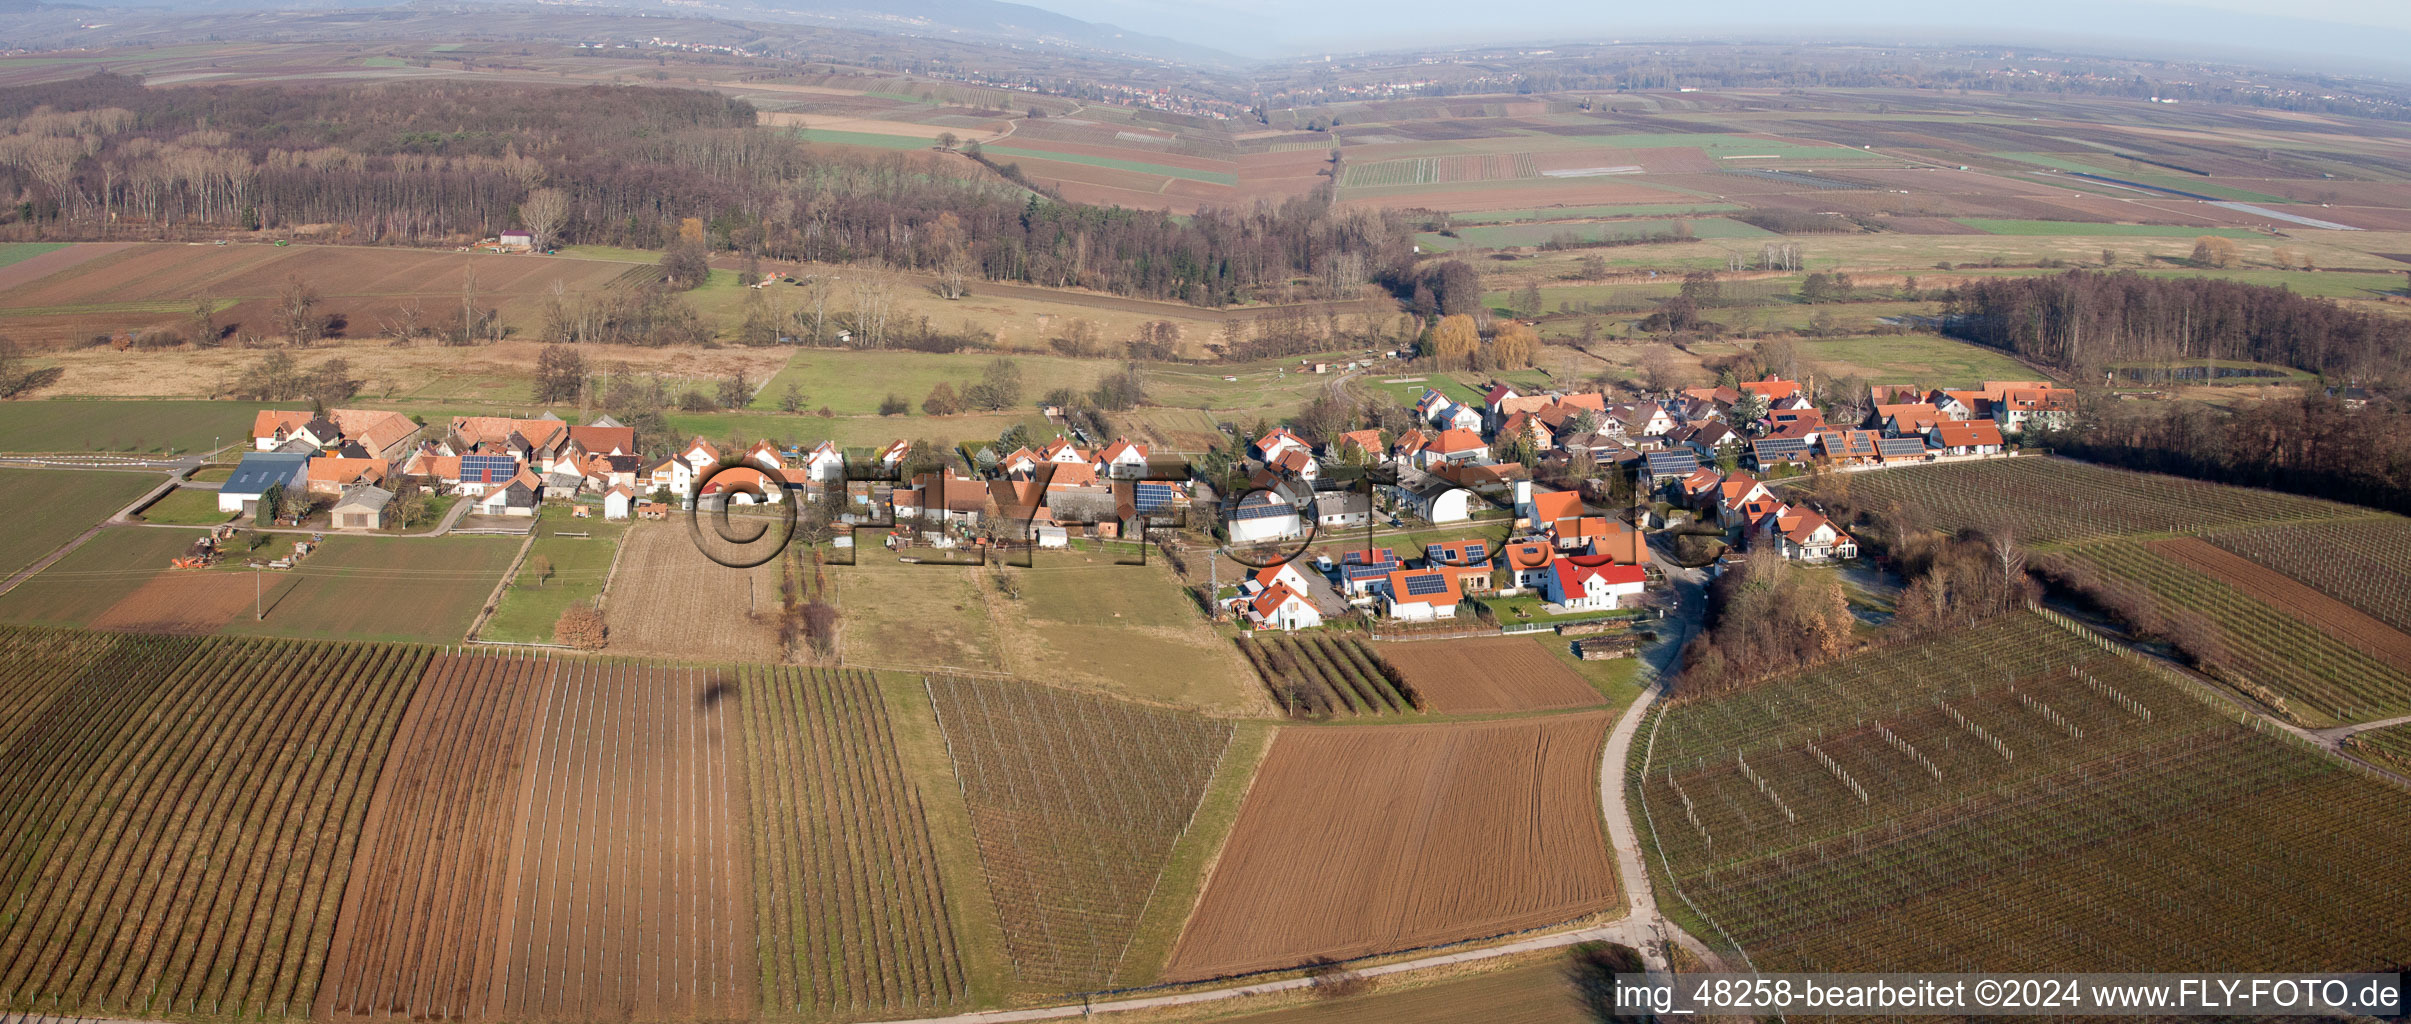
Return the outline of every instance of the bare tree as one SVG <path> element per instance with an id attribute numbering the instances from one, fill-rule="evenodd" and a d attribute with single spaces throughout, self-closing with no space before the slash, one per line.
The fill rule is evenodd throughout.
<path id="1" fill-rule="evenodd" d="M 521 219 L 533 238 L 534 247 L 538 250 L 546 249 L 555 239 L 559 229 L 566 221 L 569 209 L 567 194 L 561 188 L 535 188 L 520 206 Z"/>
<path id="2" fill-rule="evenodd" d="M 847 279 L 852 292 L 856 325 L 862 336 L 857 341 L 865 347 L 883 348 L 894 299 L 894 279 L 885 266 L 877 260 L 867 264 L 853 268 Z"/>
<path id="3" fill-rule="evenodd" d="M 957 300 L 967 295 L 969 278 L 975 268 L 975 263 L 964 247 L 957 245 L 949 249 L 938 267 L 938 288 L 941 296 L 949 300 Z"/>
<path id="4" fill-rule="evenodd" d="M 279 325 L 293 344 L 305 347 L 315 342 L 325 329 L 325 317 L 318 313 L 319 296 L 311 284 L 296 275 L 289 277 L 278 298 L 277 311 Z"/>

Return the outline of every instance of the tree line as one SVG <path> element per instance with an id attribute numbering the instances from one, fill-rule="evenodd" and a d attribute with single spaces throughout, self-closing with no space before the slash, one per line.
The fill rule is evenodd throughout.
<path id="1" fill-rule="evenodd" d="M 1979 280 L 1954 289 L 1945 319 L 1946 330 L 1976 343 L 2003 349 L 2044 364 L 2078 370 L 2090 377 L 2118 362 L 2222 359 L 2278 364 L 2326 374 L 2343 375 L 2381 373 L 2401 366 L 2411 323 L 2372 315 L 2283 289 L 2212 278 L 2157 279 L 2130 272 L 2110 274 L 2072 271 L 2056 276 Z"/>
<path id="2" fill-rule="evenodd" d="M 458 244 L 520 227 L 553 241 L 672 249 L 688 223 L 700 223 L 708 248 L 785 260 L 868 261 L 940 277 L 1076 287 L 1213 306 L 1249 301 L 1353 296 L 1365 282 L 1413 262 L 1412 227 L 1397 213 L 1336 208 L 1327 187 L 1283 202 L 1201 211 L 1190 217 L 1054 201 L 956 153 L 864 154 L 814 145 L 790 129 L 757 126 L 753 106 L 703 89 L 424 81 L 365 85 L 230 85 L 151 91 L 132 78 L 101 74 L 66 82 L 0 89 L 0 188 L 21 201 L 0 213 L 0 236 L 59 239 L 208 237 L 236 230 L 304 232 L 333 241 L 405 245 Z"/>

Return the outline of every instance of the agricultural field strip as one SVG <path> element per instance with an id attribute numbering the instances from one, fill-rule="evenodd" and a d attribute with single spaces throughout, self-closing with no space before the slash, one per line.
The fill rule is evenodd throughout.
<path id="1" fill-rule="evenodd" d="M 371 783 L 426 654 L 409 648 L 272 641 L 127 639 L 127 657 L 109 659 L 105 683 L 89 673 L 58 696 L 0 759 L 1 835 L 0 880 L 7 892 L 0 952 L 0 1006 L 53 1011 L 287 1014 L 310 1004 Z M 330 737 L 337 756 L 316 757 L 316 743 Z"/>
<path id="2" fill-rule="evenodd" d="M 752 830 L 761 1002 L 768 1012 L 809 1014 L 954 1005 L 967 995 L 967 983 L 920 801 L 900 762 L 882 696 L 867 672 L 783 668 L 749 668 L 741 692 L 754 823 Z"/>
<path id="3" fill-rule="evenodd" d="M 1003 684 L 947 674 L 924 677 L 971 813 L 982 869 L 1004 928 L 1008 956 L 1021 980 L 1068 990 L 1100 988 L 1113 977 L 1174 842 L 1185 832 L 1233 732 L 1229 723 L 1028 684 Z"/>
<path id="4" fill-rule="evenodd" d="M 2101 854 L 2171 856 L 2166 839 L 2187 843 L 2177 825 L 2253 799 L 2351 783 L 2351 804 L 2401 818 L 2408 809 L 2401 795 L 2348 775 L 2333 763 L 2255 733 L 2194 693 L 2037 616 L 2017 616 L 1956 637 L 1886 648 L 1750 691 L 1670 705 L 1642 791 L 1682 884 L 1765 965 L 1781 969 L 1950 969 L 2011 935 L 2016 962 L 2037 970 L 2066 965 L 2068 949 L 2118 957 L 2088 964 L 2157 963 L 2170 933 L 2245 942 L 2266 906 L 2248 898 L 2202 898 L 2186 916 L 2202 920 L 2202 931 L 2123 930 L 2134 921 L 2032 920 L 1984 890 L 2026 865 L 2078 871 Z M 1841 926 L 1899 915 L 1901 906 L 1953 898 L 1967 924 L 1949 935 L 1928 931 L 1948 915 L 1878 929 L 1894 940 L 1860 949 L 1832 938 Z M 2150 889 L 2121 878 L 2058 888 L 2089 895 L 2120 913 L 2154 897 Z M 2404 934 L 2411 916 L 2399 913 L 2327 944 L 2331 949 Z M 2208 876 L 2235 886 L 2240 866 L 2305 860 L 2276 852 L 2270 860 L 2217 856 Z M 2308 890 L 2274 898 L 2279 905 L 2324 905 L 2329 914 L 2360 905 Z M 2361 885 L 2332 870 L 2310 872 L 2331 888 Z M 2345 819 L 2329 825 L 2349 832 L 2372 827 Z"/>
<path id="5" fill-rule="evenodd" d="M 1402 681 L 1397 670 L 1355 638 L 1312 634 L 1273 633 L 1238 638 L 1237 642 L 1275 701 L 1292 717 L 1402 713 L 1417 710 L 1421 704 L 1413 688 Z"/>

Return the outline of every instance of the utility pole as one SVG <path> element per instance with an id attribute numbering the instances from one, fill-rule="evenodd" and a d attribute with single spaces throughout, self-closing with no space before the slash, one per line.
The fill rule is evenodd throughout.
<path id="1" fill-rule="evenodd" d="M 254 564 L 255 592 L 255 621 L 264 620 L 264 611 L 262 607 L 262 589 L 260 571 L 258 566 Z"/>

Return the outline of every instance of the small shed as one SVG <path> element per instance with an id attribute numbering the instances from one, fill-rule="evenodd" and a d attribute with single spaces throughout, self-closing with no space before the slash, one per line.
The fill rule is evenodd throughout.
<path id="1" fill-rule="evenodd" d="M 336 529 L 353 530 L 381 529 L 390 525 L 394 492 L 369 484 L 359 484 L 345 489 L 332 511 L 332 524 Z"/>
<path id="2" fill-rule="evenodd" d="M 633 493 L 626 485 L 616 485 L 605 493 L 602 500 L 603 516 L 605 520 L 624 520 L 629 518 L 632 503 L 634 500 Z"/>

